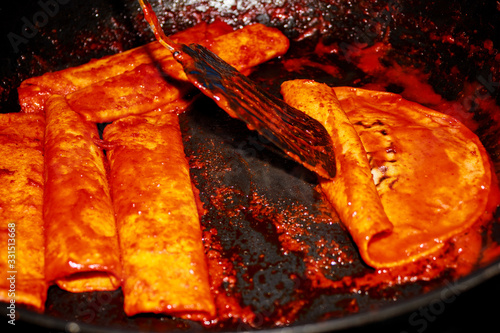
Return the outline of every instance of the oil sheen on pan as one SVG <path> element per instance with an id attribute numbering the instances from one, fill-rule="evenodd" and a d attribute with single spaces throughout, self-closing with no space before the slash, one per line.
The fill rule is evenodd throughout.
<path id="1" fill-rule="evenodd" d="M 198 98 L 179 118 L 184 147 L 197 203 L 211 289 L 217 313 L 217 319 L 202 323 L 163 315 L 127 316 L 123 310 L 123 294 L 121 290 L 72 294 L 52 285 L 48 292 L 45 313 L 48 317 L 75 320 L 79 323 L 104 327 L 158 330 L 199 328 L 227 330 L 278 327 L 331 320 L 386 307 L 439 288 L 447 281 L 455 281 L 498 257 L 498 234 L 495 230 L 499 218 L 494 213 L 499 194 L 493 190 L 478 222 L 465 231 L 451 237 L 434 255 L 411 264 L 389 269 L 375 269 L 365 263 L 345 226 L 322 192 L 320 182 L 315 175 L 284 157 L 264 139 L 227 115 L 205 98 Z M 393 56 L 397 53 L 388 41 L 370 45 L 337 43 L 327 40 L 306 40 L 293 42 L 289 52 L 254 69 L 251 77 L 277 96 L 282 82 L 297 79 L 313 79 L 333 87 L 350 86 L 377 91 L 390 91 L 399 93 L 406 99 L 452 116 L 478 135 L 491 157 L 492 177 L 498 174 L 498 150 L 489 128 L 495 128 L 498 107 L 487 94 L 478 94 L 480 86 L 475 80 L 464 81 L 454 98 L 443 99 L 428 83 L 429 75 Z M 482 117 L 471 117 L 471 106 L 482 109 Z M 356 126 L 360 129 L 365 128 L 363 123 Z M 185 110 L 184 105 L 175 112 Z M 92 311 L 97 307 L 103 311 Z"/>

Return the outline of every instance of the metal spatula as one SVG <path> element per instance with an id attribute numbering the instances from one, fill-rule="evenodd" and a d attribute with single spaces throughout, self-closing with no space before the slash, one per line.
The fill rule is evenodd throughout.
<path id="1" fill-rule="evenodd" d="M 187 45 L 175 43 L 165 35 L 150 4 L 145 0 L 139 0 L 145 16 L 158 41 L 173 53 L 174 58 L 181 64 L 189 80 L 207 96 L 214 100 L 218 105 L 230 115 L 245 121 L 250 129 L 256 130 L 278 147 L 287 155 L 324 178 L 333 178 L 336 173 L 335 161 L 331 139 L 325 128 L 319 122 L 300 111 L 289 106 L 283 101 L 268 93 L 212 52 L 200 45 L 196 44 Z"/>

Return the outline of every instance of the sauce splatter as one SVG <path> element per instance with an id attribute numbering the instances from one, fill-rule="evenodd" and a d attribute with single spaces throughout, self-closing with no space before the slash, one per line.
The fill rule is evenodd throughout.
<path id="1" fill-rule="evenodd" d="M 255 134 L 233 120 L 228 118 L 214 107 L 204 105 L 203 112 L 196 108 L 181 116 L 185 118 L 185 148 L 190 159 L 193 182 L 200 188 L 200 198 L 206 210 L 202 220 L 205 247 L 209 264 L 212 292 L 216 299 L 218 318 L 204 325 L 211 329 L 235 328 L 250 329 L 285 326 L 301 321 L 338 318 L 389 305 L 395 301 L 433 290 L 464 276 L 498 257 L 500 252 L 497 217 L 493 214 L 500 204 L 498 192 L 493 191 L 489 201 L 488 210 L 479 221 L 463 233 L 454 237 L 438 251 L 427 257 L 404 266 L 388 269 L 375 270 L 364 265 L 347 232 L 335 212 L 323 198 L 315 177 L 278 155 L 268 145 L 256 146 Z M 390 57 L 390 45 L 378 44 L 369 48 L 351 48 L 350 59 L 366 77 L 356 81 L 362 87 L 385 91 L 397 89 L 406 98 L 459 118 L 471 129 L 476 129 L 481 125 L 469 113 L 465 101 L 480 101 L 483 108 L 497 109 L 490 96 L 477 94 L 479 87 L 476 83 L 465 84 L 464 92 L 457 101 L 447 101 L 435 92 L 428 82 L 429 76 L 418 69 L 406 67 L 386 60 Z M 278 78 L 256 72 L 252 76 L 264 85 L 271 86 L 296 75 L 304 75 L 311 71 L 311 77 L 323 70 L 323 76 L 345 75 L 334 61 L 317 67 L 308 53 L 303 59 L 292 54 L 270 65 L 283 70 Z M 336 54 L 335 49 L 323 45 L 314 47 L 322 60 Z"/>

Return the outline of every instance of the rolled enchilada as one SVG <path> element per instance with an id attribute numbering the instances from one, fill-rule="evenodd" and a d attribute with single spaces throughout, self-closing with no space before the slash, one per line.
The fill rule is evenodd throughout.
<path id="1" fill-rule="evenodd" d="M 88 120 L 99 122 L 108 122 L 131 114 L 141 114 L 168 104 L 177 103 L 178 112 L 182 111 L 191 100 L 188 93 L 196 89 L 188 82 L 182 66 L 171 55 L 146 64 L 142 64 L 121 74 L 95 83 L 67 95 L 68 102 L 73 110 L 81 114 Z M 253 24 L 232 32 L 218 36 L 214 36 L 209 40 L 198 40 L 192 39 L 188 42 L 203 44 L 239 70 L 246 71 L 268 60 L 281 55 L 287 51 L 290 42 L 279 30 L 259 24 Z M 94 102 L 95 97 L 99 99 L 99 103 Z"/>
<path id="2" fill-rule="evenodd" d="M 117 289 L 120 285 L 121 265 L 114 213 L 107 178 L 107 173 L 103 151 L 95 144 L 99 137 L 96 125 L 85 121 L 81 116 L 70 109 L 63 96 L 54 95 L 47 101 L 46 108 L 45 162 L 45 181 L 44 212 L 46 240 L 46 278 L 49 283 L 55 283 L 63 289 L 74 292 Z"/>
<path id="3" fill-rule="evenodd" d="M 123 267 L 123 277 L 124 309 L 127 315 L 134 315 L 140 313 L 163 313 L 185 318 L 203 320 L 212 318 L 215 314 L 215 308 L 210 291 L 207 267 L 198 212 L 189 172 L 189 166 L 185 156 L 177 115 L 167 111 L 155 116 L 130 116 L 116 121 L 106 127 L 104 133 L 104 139 L 113 147 L 107 152 L 110 168 L 110 181 L 117 221 Z"/>
<path id="4" fill-rule="evenodd" d="M 0 258 L 0 301 L 8 303 L 7 307 L 23 304 L 40 312 L 44 310 L 47 288 L 44 272 L 44 240 L 42 207 L 43 203 L 43 142 L 45 123 L 43 116 L 31 114 L 9 113 L 0 115 L 0 200 L 0 243 L 3 249 Z"/>

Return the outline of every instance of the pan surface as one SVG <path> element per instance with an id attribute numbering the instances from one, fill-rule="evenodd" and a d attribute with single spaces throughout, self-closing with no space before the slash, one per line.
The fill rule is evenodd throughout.
<path id="1" fill-rule="evenodd" d="M 272 330 L 285 327 L 292 332 L 321 332 L 351 328 L 400 316 L 415 331 L 427 326 L 446 310 L 459 304 L 462 292 L 466 295 L 480 288 L 490 288 L 500 272 L 500 259 L 495 256 L 481 261 L 464 275 L 448 270 L 430 280 L 420 279 L 394 282 L 394 276 L 375 271 L 363 264 L 348 233 L 320 194 L 316 177 L 300 166 L 284 157 L 264 139 L 227 115 L 208 99 L 199 98 L 193 108 L 181 116 L 186 154 L 190 159 L 192 179 L 207 210 L 201 221 L 207 243 L 220 249 L 217 260 L 232 267 L 232 283 L 220 286 L 240 304 L 233 314 L 240 318 L 252 318 L 251 323 L 243 321 L 218 323 L 208 330 L 234 332 L 245 330 Z M 256 68 L 251 77 L 272 93 L 278 95 L 280 82 L 294 78 L 310 78 L 335 86 L 379 87 L 383 79 L 386 90 L 401 93 L 411 90 L 401 81 L 393 81 L 385 74 L 374 75 L 362 70 L 353 57 L 381 41 L 393 46 L 386 61 L 393 61 L 403 68 L 415 68 L 425 75 L 426 83 L 447 99 L 467 106 L 466 122 L 474 128 L 492 158 L 496 174 L 500 174 L 500 151 L 498 139 L 499 65 L 495 27 L 498 23 L 498 9 L 487 2 L 465 5 L 457 1 L 452 15 L 445 17 L 439 14 L 443 6 L 450 7 L 449 2 L 430 3 L 385 1 L 371 4 L 356 0 L 345 4 L 329 1 L 250 2 L 186 1 L 152 2 L 167 32 L 178 31 L 202 21 L 221 19 L 235 26 L 258 22 L 278 27 L 290 37 L 292 44 L 289 54 Z M 153 40 L 134 1 L 49 1 L 17 3 L 1 9 L 3 38 L 0 112 L 19 112 L 15 88 L 26 78 L 84 63 L 94 58 L 126 50 Z M 122 331 L 196 331 L 204 328 L 198 323 L 160 316 L 125 317 L 121 291 L 72 294 L 51 286 L 49 291 L 46 311 L 42 315 L 22 308 L 18 313 L 20 322 L 60 331 L 116 332 Z M 500 241 L 500 210 L 496 209 L 485 236 L 488 242 L 482 250 L 482 256 Z M 479 82 L 481 87 L 464 97 L 464 85 Z M 311 264 L 321 272 L 321 282 L 310 279 Z M 478 100 L 496 101 L 496 106 L 477 105 Z"/>

